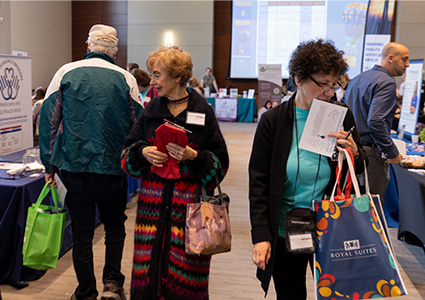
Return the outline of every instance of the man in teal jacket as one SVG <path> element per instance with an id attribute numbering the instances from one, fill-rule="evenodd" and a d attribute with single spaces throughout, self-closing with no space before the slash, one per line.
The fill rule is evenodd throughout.
<path id="1" fill-rule="evenodd" d="M 93 268 L 93 259 L 92 242 L 95 227 L 96 205 L 99 211 L 100 219 L 104 225 L 106 250 L 103 274 L 104 290 L 100 299 L 125 299 L 123 288 L 124 276 L 120 271 L 125 235 L 125 212 L 127 197 L 127 179 L 120 166 L 120 156 L 124 140 L 135 120 L 135 106 L 141 105 L 136 80 L 129 72 L 115 65 L 112 57 L 116 54 L 118 41 L 115 28 L 104 25 L 95 25 L 90 29 L 87 45 L 88 52 L 82 60 L 66 64 L 57 71 L 49 85 L 41 112 L 39 136 L 41 158 L 46 170 L 46 180 L 56 185 L 54 175 L 60 170 L 67 193 L 65 201 L 71 217 L 73 236 L 73 262 L 79 285 L 70 299 L 95 299 L 98 295 Z"/>

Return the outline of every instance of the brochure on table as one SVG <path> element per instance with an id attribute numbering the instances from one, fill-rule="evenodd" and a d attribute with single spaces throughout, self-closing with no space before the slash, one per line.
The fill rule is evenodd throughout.
<path id="1" fill-rule="evenodd" d="M 330 132 L 339 132 L 343 127 L 343 122 L 347 111 L 346 107 L 315 99 L 312 104 L 299 144 L 299 148 L 326 156 L 331 157 L 335 147 L 336 142 L 336 138 L 327 136 Z"/>
<path id="2" fill-rule="evenodd" d="M 225 88 L 220 88 L 219 91 L 218 97 L 221 98 L 225 98 L 227 95 L 227 89 Z"/>
<path id="3" fill-rule="evenodd" d="M 229 97 L 232 98 L 237 98 L 238 93 L 238 89 L 236 88 L 231 88 L 229 93 Z"/>

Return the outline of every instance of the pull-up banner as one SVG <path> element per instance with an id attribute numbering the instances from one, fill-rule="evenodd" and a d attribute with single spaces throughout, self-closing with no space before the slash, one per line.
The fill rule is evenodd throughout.
<path id="1" fill-rule="evenodd" d="M 391 41 L 391 31 L 394 12 L 395 0 L 370 0 L 368 8 L 366 22 L 365 37 L 363 57 L 362 71 L 366 71 L 372 68 L 376 64 L 380 64 L 381 60 L 381 52 L 383 47 Z"/>
<path id="2" fill-rule="evenodd" d="M 259 64 L 258 89 L 258 107 L 262 107 L 268 101 L 275 102 L 273 101 L 281 102 L 282 94 L 282 74 L 281 76 L 282 64 Z"/>
<path id="3" fill-rule="evenodd" d="M 5 155 L 32 147 L 33 147 L 33 140 L 31 88 L 31 58 L 26 56 L 18 56 L 0 55 L 0 155 Z"/>

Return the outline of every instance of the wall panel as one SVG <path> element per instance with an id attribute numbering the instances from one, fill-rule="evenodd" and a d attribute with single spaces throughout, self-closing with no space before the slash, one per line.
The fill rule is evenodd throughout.
<path id="1" fill-rule="evenodd" d="M 119 66 L 125 68 L 127 63 L 127 36 L 128 32 L 127 19 L 128 1 L 72 1 L 72 60 L 74 61 L 82 59 L 87 50 L 85 43 L 87 39 L 90 28 L 96 24 L 103 24 L 112 26 L 116 28 L 119 41 L 118 47 L 119 49 L 115 63 Z"/>

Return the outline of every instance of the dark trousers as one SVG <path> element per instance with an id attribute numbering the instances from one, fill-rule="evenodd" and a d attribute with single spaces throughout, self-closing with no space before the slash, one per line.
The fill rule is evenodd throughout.
<path id="1" fill-rule="evenodd" d="M 79 285 L 76 289 L 75 294 L 79 300 L 90 296 L 99 295 L 96 286 L 96 281 L 94 273 L 92 242 L 95 228 L 96 204 L 99 211 L 101 221 L 104 225 L 105 233 L 105 243 L 106 247 L 105 256 L 105 263 L 103 271 L 103 281 L 104 283 L 110 280 L 115 280 L 119 286 L 123 285 L 125 277 L 121 272 L 121 265 L 125 236 L 125 221 L 127 218 L 125 213 L 127 198 L 127 176 L 106 175 L 89 173 L 74 173 L 62 171 L 63 182 L 67 189 L 67 193 L 65 201 L 70 214 L 73 236 L 73 263 Z"/>
<path id="2" fill-rule="evenodd" d="M 385 200 L 385 195 L 390 178 L 388 161 L 384 158 L 382 158 L 382 154 L 376 146 L 372 147 L 364 146 L 364 149 L 366 153 L 368 158 L 368 162 L 367 171 L 371 194 L 380 194 L 380 199 L 382 206 L 384 206 Z"/>
<path id="3" fill-rule="evenodd" d="M 275 261 L 273 268 L 273 277 L 277 298 L 277 300 L 304 300 L 307 298 L 306 281 L 306 272 L 308 261 L 312 267 L 313 263 L 313 255 L 299 254 L 294 254 L 286 252 L 285 243 L 285 239 L 278 237 Z M 313 268 L 311 270 L 313 274 Z"/>

